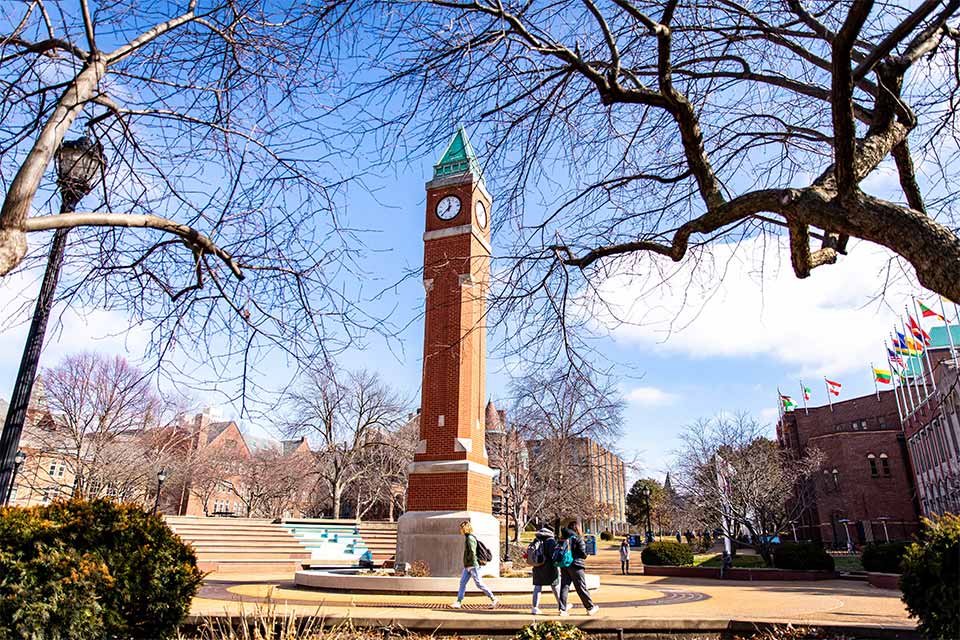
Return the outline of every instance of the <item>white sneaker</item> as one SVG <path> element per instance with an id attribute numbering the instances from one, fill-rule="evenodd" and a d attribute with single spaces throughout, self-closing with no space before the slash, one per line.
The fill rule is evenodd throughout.
<path id="1" fill-rule="evenodd" d="M 494 598 L 489 605 L 491 609 L 496 609 L 499 604 L 499 600 L 495 598 Z"/>
<path id="2" fill-rule="evenodd" d="M 568 610 L 563 609 L 565 610 L 560 610 L 559 615 L 561 617 L 567 617 L 570 615 L 569 614 Z"/>
<path id="3" fill-rule="evenodd" d="M 595 605 L 594 606 L 590 608 L 587 612 L 587 616 L 591 616 L 595 614 L 600 610 L 599 606 Z"/>
<path id="4" fill-rule="evenodd" d="M 450 606 L 455 609 L 461 609 L 462 607 L 462 602 L 458 600 L 459 601 L 456 601 L 452 604 Z"/>
<path id="5" fill-rule="evenodd" d="M 541 610 L 539 608 L 535 607 L 531 609 L 531 614 L 534 615 L 539 615 L 541 614 Z"/>

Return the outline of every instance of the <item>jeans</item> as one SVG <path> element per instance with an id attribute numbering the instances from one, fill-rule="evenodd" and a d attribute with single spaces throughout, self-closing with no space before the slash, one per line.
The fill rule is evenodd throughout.
<path id="1" fill-rule="evenodd" d="M 621 560 L 621 572 L 625 575 L 629 573 L 629 559 L 625 559 L 627 560 Z"/>
<path id="2" fill-rule="evenodd" d="M 586 585 L 585 574 L 585 569 L 581 567 L 572 566 L 561 568 L 561 584 L 560 589 L 561 599 L 560 604 L 562 610 L 568 610 L 568 595 L 571 584 L 573 585 L 579 596 L 583 605 L 587 609 L 591 609 L 594 605 Z"/>
<path id="3" fill-rule="evenodd" d="M 540 585 L 533 585 L 532 606 L 534 609 L 539 608 L 540 594 L 544 586 Z M 558 586 L 555 584 L 547 586 L 552 592 L 558 604 L 558 608 L 562 611 L 563 607 L 561 603 L 561 599 Z"/>
<path id="4" fill-rule="evenodd" d="M 462 601 L 464 597 L 466 588 L 468 581 L 472 578 L 477 588 L 487 596 L 490 600 L 495 600 L 494 594 L 485 586 L 480 577 L 478 567 L 465 567 L 462 572 L 459 585 L 457 600 Z"/>

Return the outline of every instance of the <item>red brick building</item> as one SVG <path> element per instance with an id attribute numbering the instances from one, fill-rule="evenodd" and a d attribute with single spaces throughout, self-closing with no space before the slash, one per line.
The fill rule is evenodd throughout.
<path id="1" fill-rule="evenodd" d="M 894 392 L 887 392 L 836 402 L 832 405 L 793 410 L 785 413 L 777 428 L 779 444 L 801 456 L 816 448 L 826 456 L 819 475 L 807 488 L 812 501 L 795 524 L 798 538 L 822 541 L 827 546 L 844 548 L 849 540 L 858 546 L 870 542 L 908 538 L 918 527 L 916 492 Z"/>

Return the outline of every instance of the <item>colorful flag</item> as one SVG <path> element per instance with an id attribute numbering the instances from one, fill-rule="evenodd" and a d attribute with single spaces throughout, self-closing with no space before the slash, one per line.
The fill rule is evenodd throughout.
<path id="1" fill-rule="evenodd" d="M 781 393 L 780 395 L 780 399 L 783 405 L 784 411 L 789 411 L 794 410 L 799 406 L 792 399 L 792 398 Z"/>
<path id="2" fill-rule="evenodd" d="M 931 338 L 909 314 L 908 316 L 908 325 L 911 332 L 916 338 L 921 339 L 926 346 L 929 346 L 931 342 Z"/>
<path id="3" fill-rule="evenodd" d="M 835 396 L 839 396 L 842 385 L 841 383 L 824 378 L 827 384 L 829 393 Z"/>
<path id="4" fill-rule="evenodd" d="M 892 378 L 892 373 L 890 370 L 886 370 L 873 368 L 874 373 L 876 382 L 887 384 L 891 384 Z"/>
<path id="5" fill-rule="evenodd" d="M 944 322 L 946 321 L 943 315 L 927 307 L 923 302 L 918 300 L 917 302 L 923 318 L 930 317 L 935 317 Z"/>
<path id="6" fill-rule="evenodd" d="M 921 354 L 921 352 L 917 350 L 915 341 L 911 338 L 907 337 L 898 331 L 896 332 L 897 340 L 894 344 L 894 348 L 898 353 L 910 356 L 917 356 Z"/>
<path id="7" fill-rule="evenodd" d="M 801 388 L 803 388 L 803 394 L 804 400 L 809 401 L 811 398 L 810 394 L 812 393 L 811 389 L 805 385 Z"/>
<path id="8" fill-rule="evenodd" d="M 898 353 L 895 352 L 888 347 L 887 350 L 888 356 L 888 360 L 892 363 L 898 364 L 902 367 L 904 364 L 903 360 Z"/>

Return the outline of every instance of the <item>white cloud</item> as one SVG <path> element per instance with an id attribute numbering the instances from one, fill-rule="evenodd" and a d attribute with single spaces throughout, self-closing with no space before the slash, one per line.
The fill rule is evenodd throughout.
<path id="1" fill-rule="evenodd" d="M 629 402 L 640 406 L 647 407 L 662 406 L 671 404 L 677 400 L 678 396 L 655 387 L 645 386 L 640 386 L 627 391 L 624 397 Z"/>
<path id="2" fill-rule="evenodd" d="M 887 250 L 867 243 L 851 243 L 849 256 L 841 256 L 837 264 L 816 268 L 808 279 L 798 281 L 790 267 L 788 249 L 777 239 L 768 237 L 712 246 L 710 252 L 690 256 L 678 265 L 667 260 L 646 259 L 643 272 L 634 264 L 629 275 L 622 264 L 585 302 L 597 323 L 606 327 L 618 341 L 638 344 L 649 349 L 696 358 L 719 357 L 768 357 L 794 368 L 799 375 L 836 375 L 868 367 L 871 361 L 879 363 L 885 359 L 883 344 L 912 292 L 918 292 L 912 273 L 906 278 Z M 876 297 L 885 288 L 885 298 Z"/>
<path id="3" fill-rule="evenodd" d="M 759 418 L 762 423 L 771 423 L 778 419 L 779 419 L 779 412 L 777 408 L 763 408 L 759 413 Z"/>

